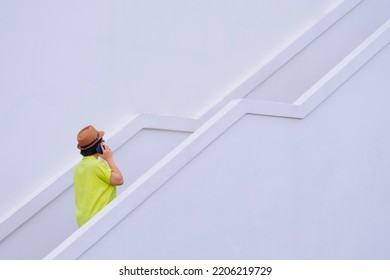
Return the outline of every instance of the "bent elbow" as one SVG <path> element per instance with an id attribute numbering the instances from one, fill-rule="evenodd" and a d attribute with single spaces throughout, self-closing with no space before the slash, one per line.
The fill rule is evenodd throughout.
<path id="1" fill-rule="evenodd" d="M 116 186 L 120 186 L 124 184 L 124 180 L 122 176 L 121 175 L 118 179 L 117 177 Z"/>
<path id="2" fill-rule="evenodd" d="M 118 186 L 123 185 L 124 181 L 122 174 L 114 172 L 112 172 L 111 175 L 110 180 L 110 184 L 116 186 Z"/>
<path id="3" fill-rule="evenodd" d="M 124 184 L 124 182 L 123 178 L 111 178 L 110 183 L 112 185 L 116 186 L 120 186 Z"/>

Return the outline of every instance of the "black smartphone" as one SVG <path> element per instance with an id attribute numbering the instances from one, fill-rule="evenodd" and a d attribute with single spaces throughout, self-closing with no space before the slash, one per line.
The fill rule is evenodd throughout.
<path id="1" fill-rule="evenodd" d="M 98 154 L 103 154 L 102 148 L 101 147 L 102 143 L 101 143 L 97 146 L 96 151 Z"/>

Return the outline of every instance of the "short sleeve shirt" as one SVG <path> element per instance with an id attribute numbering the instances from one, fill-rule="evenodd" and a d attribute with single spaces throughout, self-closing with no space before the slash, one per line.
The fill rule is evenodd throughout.
<path id="1" fill-rule="evenodd" d="M 74 186 L 76 206 L 76 217 L 79 228 L 83 225 L 116 197 L 116 187 L 110 184 L 111 169 L 102 161 L 93 156 L 86 156 L 76 167 L 73 174 L 74 180 Z"/>

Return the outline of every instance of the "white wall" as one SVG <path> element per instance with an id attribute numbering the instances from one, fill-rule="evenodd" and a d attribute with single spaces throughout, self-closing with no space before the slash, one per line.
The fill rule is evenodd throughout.
<path id="1" fill-rule="evenodd" d="M 281 48 L 338 1 L 334 0 L 264 1 L 215 0 L 211 1 L 178 0 L 160 1 L 91 1 L 55 1 L 43 0 L 35 1 L 0 1 L 0 94 L 1 98 L 0 121 L 0 144 L 2 148 L 0 216 L 35 190 L 60 173 L 78 157 L 75 138 L 79 128 L 92 122 L 98 129 L 106 130 L 108 136 L 125 124 L 134 113 L 143 112 L 196 118 L 252 72 L 273 53 Z"/>
<path id="2" fill-rule="evenodd" d="M 390 1 L 386 0 L 371 0 L 367 1 L 363 1 L 345 16 L 325 32 L 282 67 L 268 79 L 262 83 L 246 96 L 247 98 L 280 102 L 287 103 L 292 103 L 326 74 L 368 37 L 381 25 L 390 18 Z"/>
<path id="3" fill-rule="evenodd" d="M 135 135 L 115 152 L 115 160 L 120 167 L 123 175 L 126 181 L 123 187 L 118 188 L 118 195 L 128 186 L 129 186 L 172 150 L 187 137 L 191 134 L 189 133 L 175 131 L 148 129 L 143 129 Z"/>
<path id="4" fill-rule="evenodd" d="M 247 115 L 241 119 L 208 147 L 84 254 L 80 259 L 316 259 L 390 259 L 389 225 L 390 205 L 388 202 L 390 178 L 390 134 L 387 129 L 390 116 L 390 104 L 388 75 L 390 62 L 390 46 L 387 46 L 304 120 Z"/>
<path id="5" fill-rule="evenodd" d="M 0 259 L 41 259 L 50 252 L 69 236 L 78 229 L 76 222 L 75 212 L 74 193 L 73 185 L 57 197 L 25 223 L 6 238 L 0 242 Z M 149 169 L 189 135 L 190 134 L 184 132 L 143 129 L 135 135 L 114 152 L 114 157 L 125 178 L 125 185 L 117 188 L 118 195 L 129 185 Z"/>

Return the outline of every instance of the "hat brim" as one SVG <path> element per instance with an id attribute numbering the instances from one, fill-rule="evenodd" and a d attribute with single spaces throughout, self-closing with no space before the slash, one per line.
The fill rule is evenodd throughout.
<path id="1" fill-rule="evenodd" d="M 86 147 L 81 148 L 79 144 L 77 146 L 78 149 L 81 150 L 86 150 L 92 147 L 102 139 L 105 133 L 104 131 L 99 131 L 99 138 L 95 141 Z"/>

